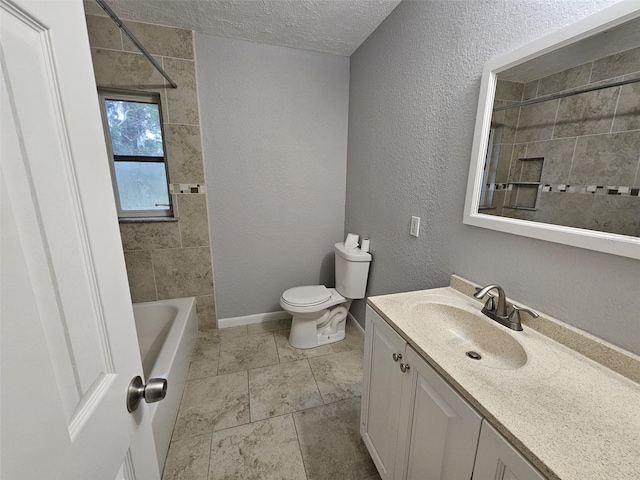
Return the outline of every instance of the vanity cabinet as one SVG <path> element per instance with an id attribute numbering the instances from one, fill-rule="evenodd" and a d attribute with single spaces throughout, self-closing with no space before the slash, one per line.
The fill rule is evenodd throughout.
<path id="1" fill-rule="evenodd" d="M 371 307 L 367 305 L 365 338 L 363 389 L 360 432 L 383 480 L 545 480 L 543 476 L 463 398 L 396 332 Z"/>
<path id="2" fill-rule="evenodd" d="M 545 480 L 544 476 L 519 453 L 497 430 L 484 420 L 482 426 L 473 476 L 473 480 Z"/>
<path id="3" fill-rule="evenodd" d="M 470 480 L 472 472 L 482 417 L 373 310 L 367 306 L 363 401 L 361 416 L 361 433 L 383 480 L 415 479 Z"/>
<path id="4" fill-rule="evenodd" d="M 403 361 L 407 343 L 367 305 L 363 375 L 363 401 L 361 411 L 361 434 L 366 445 L 383 480 L 393 479 L 395 470 L 397 437 L 400 420 L 402 387 L 405 377 L 399 368 Z"/>

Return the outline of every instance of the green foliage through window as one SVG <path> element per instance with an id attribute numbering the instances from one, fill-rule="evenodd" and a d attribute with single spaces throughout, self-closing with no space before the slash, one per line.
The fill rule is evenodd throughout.
<path id="1" fill-rule="evenodd" d="M 164 153 L 163 150 L 162 137 L 158 104 L 127 101 L 112 100 L 106 99 L 105 103 L 107 119 L 110 133 L 113 153 L 116 156 L 139 156 L 162 157 Z"/>
<path id="2" fill-rule="evenodd" d="M 101 92 L 105 125 L 108 130 L 108 135 L 112 156 L 112 171 L 119 215 L 123 217 L 172 216 L 172 211 L 164 153 L 159 98 L 147 94 L 135 95 Z"/>

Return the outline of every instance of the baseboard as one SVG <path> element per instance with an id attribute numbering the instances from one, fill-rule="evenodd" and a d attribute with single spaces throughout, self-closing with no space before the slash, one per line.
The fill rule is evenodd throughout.
<path id="1" fill-rule="evenodd" d="M 222 329 L 231 327 L 248 325 L 291 318 L 290 314 L 284 311 L 277 311 L 275 312 L 270 312 L 237 317 L 233 317 L 222 319 L 218 319 L 218 328 Z"/>
<path id="2" fill-rule="evenodd" d="M 218 328 L 222 329 L 232 327 L 248 325 L 290 318 L 291 315 L 285 311 L 275 311 L 277 312 L 272 312 L 249 315 L 247 316 L 233 317 L 222 319 L 218 319 Z M 362 337 L 365 333 L 363 328 L 351 313 L 349 311 L 347 318 L 347 320 Z"/>
<path id="3" fill-rule="evenodd" d="M 364 329 L 350 312 L 348 314 L 347 320 L 354 328 L 360 335 L 364 337 L 365 333 Z"/>

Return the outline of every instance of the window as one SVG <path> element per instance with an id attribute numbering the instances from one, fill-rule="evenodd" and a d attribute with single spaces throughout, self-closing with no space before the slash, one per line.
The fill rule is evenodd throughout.
<path id="1" fill-rule="evenodd" d="M 113 91 L 100 90 L 100 102 L 108 149 L 114 190 L 119 218 L 162 217 L 172 217 L 173 213 L 169 191 L 162 127 L 162 120 L 159 95 L 143 93 L 137 94 L 126 94 Z"/>

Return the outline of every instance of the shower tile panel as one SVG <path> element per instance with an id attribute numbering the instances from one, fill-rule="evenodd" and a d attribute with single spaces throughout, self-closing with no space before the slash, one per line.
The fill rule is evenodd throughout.
<path id="1" fill-rule="evenodd" d="M 543 96 L 552 94 L 586 85 L 590 82 L 591 67 L 591 63 L 588 63 L 544 77 L 539 80 L 539 85 L 537 91 L 537 96 Z"/>
<path id="2" fill-rule="evenodd" d="M 208 329 L 216 326 L 216 316 L 211 259 L 205 196 L 203 161 L 196 86 L 193 35 L 191 31 L 158 25 L 127 21 L 129 27 L 178 85 L 176 89 L 168 88 L 166 80 L 120 31 L 111 20 L 105 17 L 87 15 L 86 19 L 97 86 L 133 90 L 137 89 L 159 93 L 161 101 L 165 152 L 171 193 L 178 221 L 120 224 L 124 251 L 147 252 L 136 256 L 127 254 L 127 266 L 133 301 L 139 301 L 196 296 L 200 328 Z M 138 259 L 146 259 L 144 273 Z M 187 198 L 187 194 L 197 194 Z"/>
<path id="3" fill-rule="evenodd" d="M 120 223 L 120 232 L 124 251 L 141 250 L 152 250 L 168 248 L 177 248 L 181 246 L 179 227 L 178 222 L 149 222 L 145 223 Z"/>
<path id="4" fill-rule="evenodd" d="M 595 61 L 593 65 L 593 69 L 591 77 L 591 82 L 595 82 L 630 73 L 640 71 L 640 47 L 636 47 Z"/>
<path id="5" fill-rule="evenodd" d="M 573 137 L 583 135 L 606 133 L 610 131 L 621 87 L 617 87 L 594 91 L 561 99 L 558 109 L 553 138 Z"/>
<path id="6" fill-rule="evenodd" d="M 165 57 L 163 60 L 163 65 L 168 75 L 178 84 L 179 88 L 167 90 L 167 95 L 169 115 L 168 119 L 169 123 L 199 125 L 199 115 L 196 85 L 195 66 L 195 62 L 190 60 L 185 60 Z"/>
<path id="7" fill-rule="evenodd" d="M 612 130 L 614 132 L 633 130 L 640 130 L 640 83 L 635 83 L 622 86 Z"/>
<path id="8" fill-rule="evenodd" d="M 124 255 L 132 302 L 140 302 L 153 301 L 157 300 L 151 255 L 150 251 L 125 251 Z"/>
<path id="9" fill-rule="evenodd" d="M 187 248 L 152 250 L 152 257 L 156 280 L 158 299 L 180 298 L 192 296 L 213 294 L 213 282 L 210 253 L 208 247 Z"/>
<path id="10" fill-rule="evenodd" d="M 207 212 L 206 196 L 203 194 L 177 194 L 178 216 L 180 220 L 180 230 L 182 245 L 184 247 L 209 246 L 209 235 L 208 224 L 201 222 L 202 218 L 206 218 Z"/>
<path id="11" fill-rule="evenodd" d="M 120 50 L 122 47 L 122 42 L 121 31 L 113 21 L 109 17 L 95 16 L 86 16 L 90 46 L 100 48 Z"/>
<path id="12" fill-rule="evenodd" d="M 192 36 L 192 32 L 188 30 L 151 24 L 134 22 L 127 22 L 128 27 L 136 37 L 145 47 L 151 54 L 172 57 L 187 59 L 194 59 Z M 136 46 L 123 34 L 124 50 L 137 53 L 139 52 Z"/>
<path id="13" fill-rule="evenodd" d="M 520 116 L 514 143 L 525 143 L 535 141 L 551 139 L 554 131 L 554 123 L 559 100 L 550 101 L 531 105 L 520 108 Z"/>
<path id="14" fill-rule="evenodd" d="M 204 175 L 200 127 L 192 125 L 185 125 L 165 124 L 164 128 L 167 150 L 167 158 L 168 162 L 170 183 L 175 184 L 204 184 Z"/>
<path id="15" fill-rule="evenodd" d="M 638 161 L 640 157 L 640 132 L 622 132 L 611 134 L 580 137 L 577 143 L 569 183 L 580 184 L 619 185 L 633 185 L 638 167 Z"/>

